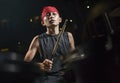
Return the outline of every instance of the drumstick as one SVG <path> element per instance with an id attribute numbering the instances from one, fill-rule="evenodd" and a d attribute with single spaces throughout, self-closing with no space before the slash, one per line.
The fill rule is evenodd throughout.
<path id="1" fill-rule="evenodd" d="M 58 45 L 61 39 L 61 37 L 63 34 L 67 24 L 68 20 L 69 19 L 66 19 L 61 29 L 61 30 L 60 34 L 59 34 L 56 42 L 52 52 L 52 58 L 51 56 L 52 61 L 55 54 L 58 47 Z"/>

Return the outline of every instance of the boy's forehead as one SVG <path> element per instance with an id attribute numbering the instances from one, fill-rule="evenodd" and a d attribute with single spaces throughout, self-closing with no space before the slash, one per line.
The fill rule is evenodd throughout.
<path id="1" fill-rule="evenodd" d="M 58 12 L 47 12 L 46 15 L 49 14 L 58 14 Z"/>

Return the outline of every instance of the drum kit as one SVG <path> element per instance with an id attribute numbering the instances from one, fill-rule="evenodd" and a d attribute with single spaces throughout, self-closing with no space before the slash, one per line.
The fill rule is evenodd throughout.
<path id="1" fill-rule="evenodd" d="M 16 53 L 10 52 L 12 53 L 2 53 L 0 54 L 0 58 L 3 58 L 1 59 L 0 68 L 0 82 L 3 83 L 18 83 L 25 82 L 34 83 L 34 79 L 38 76 L 41 76 L 39 75 L 43 74 L 40 70 L 38 66 L 39 65 L 37 65 L 33 63 L 21 61 L 23 60 L 23 57 L 21 57 L 22 55 Z M 79 57 L 80 51 L 78 48 L 77 50 L 74 50 L 71 54 L 67 54 L 70 56 L 68 57 L 64 60 L 62 65 L 63 67 L 63 69 L 61 71 L 65 73 L 70 67 L 69 67 L 71 63 L 72 63 L 81 59 L 84 59 L 85 56 L 82 53 Z M 9 58 L 6 58 L 7 57 Z"/>

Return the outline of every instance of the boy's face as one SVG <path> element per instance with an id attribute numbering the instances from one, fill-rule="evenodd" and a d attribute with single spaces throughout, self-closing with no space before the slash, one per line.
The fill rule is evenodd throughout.
<path id="1" fill-rule="evenodd" d="M 55 26 L 59 25 L 60 21 L 61 23 L 61 18 L 57 12 L 49 12 L 44 16 L 43 20 L 44 24 L 46 27 Z"/>

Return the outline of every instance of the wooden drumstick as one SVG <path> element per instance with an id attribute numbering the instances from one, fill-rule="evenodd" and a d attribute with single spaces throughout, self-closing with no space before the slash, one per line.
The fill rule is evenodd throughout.
<path id="1" fill-rule="evenodd" d="M 51 56 L 52 61 L 55 54 L 58 47 L 58 45 L 61 39 L 61 37 L 63 34 L 67 24 L 68 20 L 69 19 L 66 19 L 61 29 L 60 34 L 59 34 L 56 42 L 52 52 L 52 58 Z"/>

